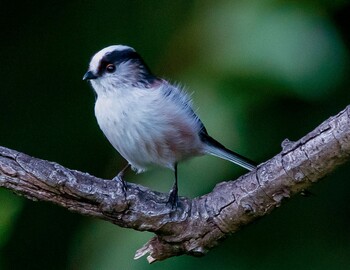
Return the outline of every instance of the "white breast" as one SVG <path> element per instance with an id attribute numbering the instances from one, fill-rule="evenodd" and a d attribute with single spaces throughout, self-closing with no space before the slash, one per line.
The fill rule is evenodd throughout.
<path id="1" fill-rule="evenodd" d="M 121 155 L 131 164 L 133 168 L 139 172 L 146 170 L 151 165 L 159 165 L 173 169 L 176 162 L 188 157 L 202 154 L 202 144 L 198 135 L 200 127 L 196 120 L 192 117 L 177 104 L 168 99 L 163 99 L 163 96 L 159 89 L 122 89 L 123 93 L 113 94 L 99 95 L 95 105 L 95 114 L 100 127 L 110 142 Z"/>

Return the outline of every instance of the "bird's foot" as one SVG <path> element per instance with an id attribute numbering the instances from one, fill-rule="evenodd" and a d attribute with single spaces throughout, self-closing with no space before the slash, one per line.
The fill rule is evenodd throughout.
<path id="1" fill-rule="evenodd" d="M 170 190 L 169 195 L 169 196 L 167 204 L 168 205 L 173 209 L 176 209 L 178 204 L 178 191 L 177 187 L 174 187 Z"/>
<path id="2" fill-rule="evenodd" d="M 127 185 L 127 183 L 128 182 L 124 181 L 123 177 L 124 179 L 124 175 L 123 171 L 120 172 L 116 175 L 118 176 L 116 176 L 111 180 L 113 181 L 117 181 L 121 183 L 122 189 L 125 194 L 128 188 Z"/>

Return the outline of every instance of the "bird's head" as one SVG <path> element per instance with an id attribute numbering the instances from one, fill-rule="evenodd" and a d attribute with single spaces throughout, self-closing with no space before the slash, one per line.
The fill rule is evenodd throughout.
<path id="1" fill-rule="evenodd" d="M 142 87 L 146 88 L 150 87 L 157 78 L 152 73 L 142 58 L 133 48 L 122 45 L 112 45 L 101 50 L 93 56 L 90 62 L 88 71 L 84 75 L 83 80 L 89 80 L 97 93 L 98 94 L 104 92 L 114 91 L 116 89 L 134 87 Z"/>

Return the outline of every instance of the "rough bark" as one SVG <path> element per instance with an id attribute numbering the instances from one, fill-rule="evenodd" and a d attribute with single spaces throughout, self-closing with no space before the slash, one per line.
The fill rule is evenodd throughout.
<path id="1" fill-rule="evenodd" d="M 296 142 L 286 140 L 282 143 L 283 151 L 259 166 L 257 170 L 244 175 L 236 180 L 218 183 L 211 193 L 192 199 L 181 197 L 177 209 L 173 210 L 166 205 L 168 194 L 163 194 L 129 182 L 126 194 L 120 182 L 101 179 L 82 172 L 68 169 L 56 163 L 35 158 L 8 148 L 0 147 L 0 185 L 32 200 L 49 201 L 81 214 L 101 218 L 120 226 L 142 231 L 152 231 L 157 235 L 136 252 L 136 260 L 147 253 L 149 262 L 159 261 L 174 256 L 185 254 L 196 256 L 203 255 L 223 238 L 258 218 L 267 214 L 280 205 L 283 200 L 307 188 L 332 171 L 339 165 L 349 159 L 350 149 L 350 121 L 349 116 L 350 106 L 335 117 L 331 117 L 311 132 Z"/>

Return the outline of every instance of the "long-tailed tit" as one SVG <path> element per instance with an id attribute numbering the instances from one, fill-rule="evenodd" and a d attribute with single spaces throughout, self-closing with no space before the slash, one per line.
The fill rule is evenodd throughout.
<path id="1" fill-rule="evenodd" d="M 175 172 L 174 184 L 170 191 L 168 203 L 176 208 L 178 195 L 177 178 L 177 163 L 187 158 L 208 154 L 228 160 L 249 170 L 255 169 L 254 162 L 228 149 L 208 135 L 204 126 L 193 110 L 191 100 L 181 87 L 172 84 L 154 75 L 139 54 L 131 47 L 120 45 L 114 45 L 103 49 L 95 54 L 92 58 L 88 70 L 82 80 L 89 80 L 97 95 L 95 107 L 95 114 L 99 125 L 108 140 L 121 155 L 128 161 L 128 165 L 116 177 L 127 187 L 122 177 L 125 170 L 130 167 L 138 173 L 145 171 L 151 166 L 156 165 L 169 168 Z"/>

